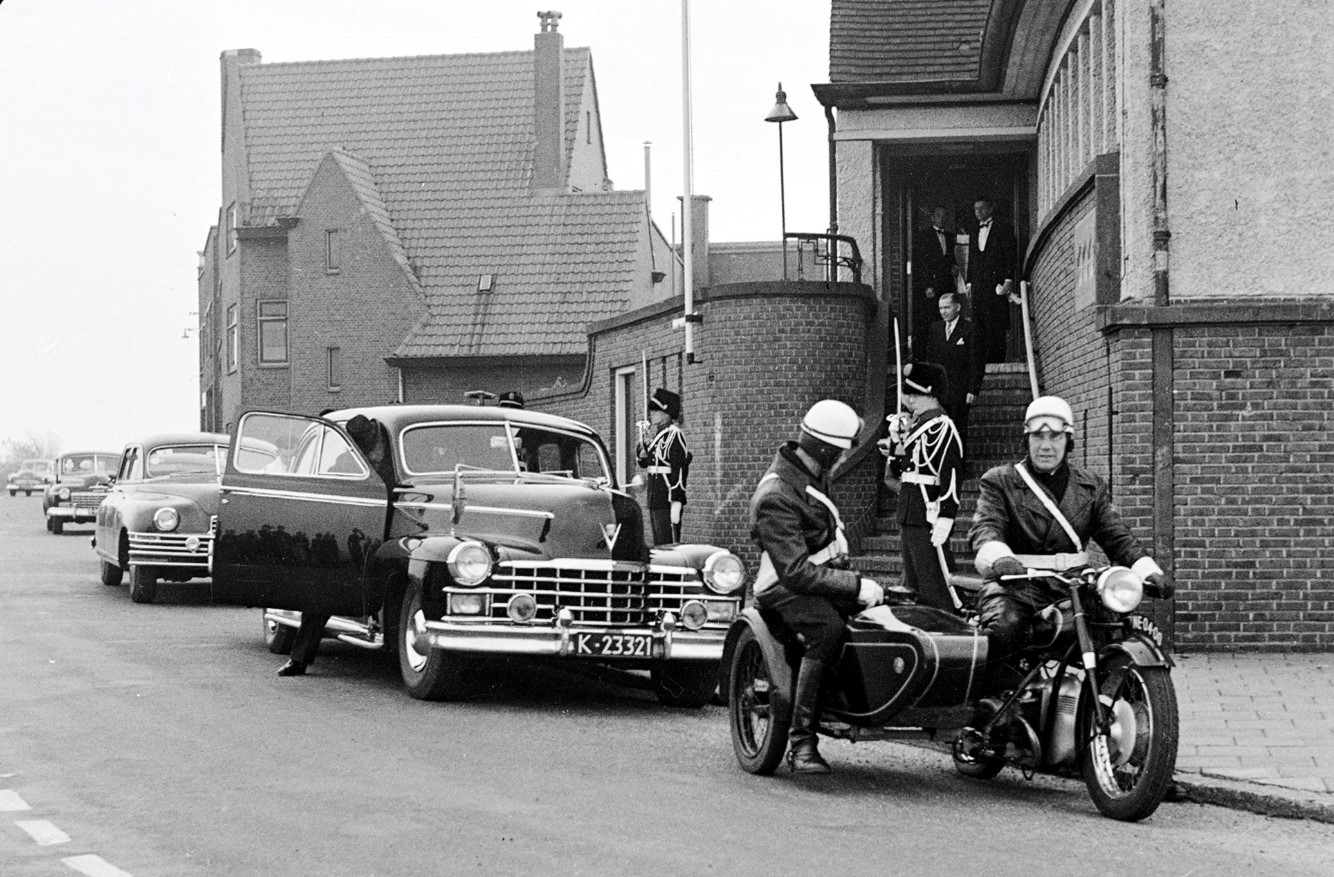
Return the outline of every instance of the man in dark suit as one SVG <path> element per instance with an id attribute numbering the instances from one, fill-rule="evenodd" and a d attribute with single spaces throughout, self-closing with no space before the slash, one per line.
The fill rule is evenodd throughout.
<path id="1" fill-rule="evenodd" d="M 986 364 L 979 345 L 974 323 L 961 317 L 961 305 L 957 292 L 950 291 L 940 295 L 938 307 L 941 319 L 929 327 L 920 360 L 941 365 L 945 370 L 947 379 L 945 392 L 940 399 L 943 408 L 955 425 L 961 440 L 965 459 L 970 451 L 967 439 L 968 411 L 980 392 Z"/>
<path id="2" fill-rule="evenodd" d="M 945 227 L 947 208 L 938 205 L 932 209 L 930 226 L 918 230 L 914 240 L 912 263 L 913 276 L 912 331 L 915 352 L 920 350 L 928 328 L 934 318 L 938 295 L 955 289 L 956 263 L 954 253 L 954 233 Z"/>
<path id="3" fill-rule="evenodd" d="M 1009 325 L 1009 297 L 1016 292 L 1015 282 L 1017 255 L 1017 242 L 1012 225 L 993 217 L 994 203 L 989 197 L 979 197 L 973 205 L 978 227 L 970 237 L 967 273 L 967 284 L 972 303 L 972 316 L 982 343 L 985 362 L 1001 362 L 1005 360 L 1006 337 Z"/>

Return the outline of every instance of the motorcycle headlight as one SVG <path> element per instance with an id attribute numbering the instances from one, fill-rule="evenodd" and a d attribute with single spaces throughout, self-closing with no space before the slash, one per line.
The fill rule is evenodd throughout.
<path id="1" fill-rule="evenodd" d="M 740 590 L 744 585 L 745 571 L 744 566 L 737 556 L 725 550 L 721 550 L 707 557 L 703 570 L 703 579 L 709 588 L 719 594 L 731 594 Z"/>
<path id="2" fill-rule="evenodd" d="M 153 516 L 153 521 L 156 528 L 161 531 L 168 532 L 174 531 L 179 526 L 179 514 L 174 508 L 168 507 L 164 507 L 158 509 Z"/>
<path id="3" fill-rule="evenodd" d="M 475 587 L 485 581 L 491 575 L 492 561 L 490 553 L 484 545 L 475 541 L 465 541 L 454 547 L 450 552 L 447 559 L 447 566 L 454 583 L 466 587 Z"/>
<path id="4" fill-rule="evenodd" d="M 1143 595 L 1143 580 L 1126 567 L 1113 566 L 1102 572 L 1097 579 L 1096 587 L 1100 598 L 1105 606 L 1115 612 L 1125 614 L 1132 612 L 1141 602 Z"/>

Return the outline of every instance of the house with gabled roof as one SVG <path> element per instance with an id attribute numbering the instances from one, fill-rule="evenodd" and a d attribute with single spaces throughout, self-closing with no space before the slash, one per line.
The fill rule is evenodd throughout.
<path id="1" fill-rule="evenodd" d="M 588 48 L 564 48 L 556 14 L 545 14 L 532 51 L 266 64 L 253 48 L 224 52 L 221 58 L 222 196 L 218 224 L 208 235 L 199 266 L 201 426 L 227 430 L 246 409 L 316 410 L 390 401 L 456 402 L 470 389 L 527 391 L 578 382 L 585 370 L 589 324 L 672 297 L 672 248 L 650 218 L 644 191 L 616 191 L 608 178 L 593 63 Z"/>

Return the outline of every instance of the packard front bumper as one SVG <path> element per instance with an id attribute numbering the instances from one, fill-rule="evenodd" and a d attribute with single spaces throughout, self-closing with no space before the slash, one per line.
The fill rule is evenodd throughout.
<path id="1" fill-rule="evenodd" d="M 52 519 L 60 519 L 64 521 L 85 522 L 90 522 L 96 519 L 97 508 L 84 506 L 61 505 L 47 507 L 46 516 Z"/>
<path id="2" fill-rule="evenodd" d="M 647 659 L 666 660 L 719 661 L 722 655 L 726 630 L 687 630 L 674 626 L 674 619 L 648 627 L 595 627 L 562 622 L 535 624 L 506 623 L 488 619 L 468 620 L 448 618 L 438 621 L 427 620 L 417 634 L 434 648 L 466 652 L 587 658 L 602 661 Z"/>

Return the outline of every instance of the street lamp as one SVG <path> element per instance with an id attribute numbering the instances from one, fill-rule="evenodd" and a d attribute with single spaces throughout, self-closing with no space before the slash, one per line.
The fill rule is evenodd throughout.
<path id="1" fill-rule="evenodd" d="M 786 102 L 786 96 L 780 81 L 776 95 L 776 103 L 769 113 L 765 118 L 766 122 L 778 123 L 778 132 L 780 172 L 780 210 L 782 230 L 783 268 L 783 278 L 785 282 L 788 278 L 787 267 L 787 252 L 785 206 L 785 183 L 782 126 L 784 122 L 792 121 L 798 118 Z"/>

